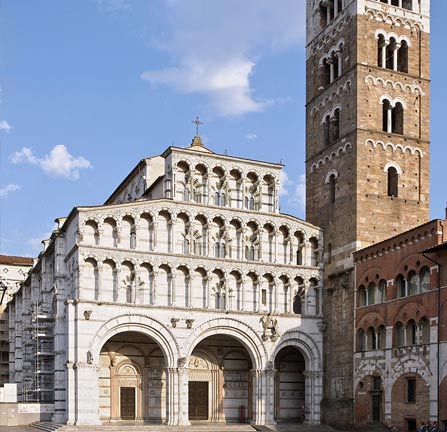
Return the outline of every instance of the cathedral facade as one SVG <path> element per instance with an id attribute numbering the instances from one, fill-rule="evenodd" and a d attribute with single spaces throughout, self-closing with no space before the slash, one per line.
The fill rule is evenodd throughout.
<path id="1" fill-rule="evenodd" d="M 53 422 L 83 425 L 122 420 L 158 422 L 173 425 L 185 425 L 195 420 L 215 422 L 249 422 L 260 425 L 284 421 L 319 423 L 322 392 L 322 276 L 321 255 L 322 233 L 319 228 L 291 216 L 280 214 L 278 202 L 281 165 L 215 154 L 203 146 L 197 135 L 189 148 L 168 148 L 162 155 L 142 160 L 103 205 L 74 208 L 68 217 L 60 219 L 31 273 L 9 306 L 12 338 L 10 356 L 16 360 L 9 381 L 18 383 L 19 400 L 54 403 Z"/>

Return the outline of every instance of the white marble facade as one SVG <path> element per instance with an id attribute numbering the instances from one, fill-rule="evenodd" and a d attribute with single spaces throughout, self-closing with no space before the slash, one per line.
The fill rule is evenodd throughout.
<path id="1" fill-rule="evenodd" d="M 9 307 L 13 342 L 10 356 L 20 359 L 9 380 L 19 383 L 19 398 L 33 397 L 30 373 L 26 372 L 35 357 L 24 349 L 32 333 L 22 332 L 34 318 L 46 331 L 42 340 L 52 352 L 37 358 L 47 369 L 38 378 L 45 383 L 46 391 L 39 398 L 55 403 L 54 422 L 73 424 L 96 424 L 123 419 L 184 425 L 192 420 L 225 421 L 248 421 L 260 425 L 282 420 L 319 423 L 322 392 L 321 230 L 295 217 L 280 214 L 278 200 L 281 165 L 215 154 L 203 146 L 199 137 L 195 137 L 190 148 L 169 147 L 162 155 L 142 160 L 103 205 L 74 208 L 67 218 L 58 219 L 58 224 L 31 274 Z"/>

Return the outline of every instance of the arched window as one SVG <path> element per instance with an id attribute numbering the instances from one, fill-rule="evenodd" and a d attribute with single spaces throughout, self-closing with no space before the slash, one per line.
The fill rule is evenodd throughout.
<path id="1" fill-rule="evenodd" d="M 392 131 L 392 117 L 391 113 L 392 111 L 392 107 L 390 101 L 386 99 L 384 99 L 382 108 L 383 112 L 382 121 L 382 128 L 383 132 L 386 132 L 391 133 Z"/>
<path id="2" fill-rule="evenodd" d="M 388 168 L 387 173 L 387 178 L 388 186 L 387 195 L 391 197 L 398 197 L 398 185 L 399 175 L 397 169 L 392 166 Z"/>
<path id="3" fill-rule="evenodd" d="M 326 87 L 331 83 L 331 60 L 326 58 L 325 58 L 320 66 L 319 70 L 320 72 L 320 81 L 321 87 L 325 88 Z"/>
<path id="4" fill-rule="evenodd" d="M 365 306 L 367 305 L 367 301 L 366 290 L 364 286 L 362 285 L 361 285 L 358 290 L 359 301 L 359 305 L 360 307 Z"/>
<path id="5" fill-rule="evenodd" d="M 328 114 L 325 119 L 323 124 L 324 130 L 324 142 L 326 147 L 330 145 L 331 141 L 330 140 L 330 117 Z"/>
<path id="6" fill-rule="evenodd" d="M 376 338 L 376 336 L 375 331 L 373 327 L 369 327 L 368 329 L 367 336 L 368 349 L 370 350 L 374 350 L 377 349 Z"/>
<path id="7" fill-rule="evenodd" d="M 397 70 L 400 72 L 404 73 L 408 73 L 408 43 L 404 40 L 403 40 L 400 47 L 398 51 L 398 61 Z"/>
<path id="8" fill-rule="evenodd" d="M 318 266 L 319 260 L 319 248 L 318 239 L 317 239 L 314 237 L 310 239 L 311 251 L 311 266 Z"/>
<path id="9" fill-rule="evenodd" d="M 340 109 L 337 108 L 334 113 L 333 117 L 331 118 L 332 130 L 332 141 L 335 141 L 339 139 L 339 130 L 340 124 L 339 126 L 340 118 Z"/>
<path id="10" fill-rule="evenodd" d="M 296 295 L 293 302 L 293 312 L 296 314 L 302 314 L 302 299 L 300 295 Z"/>
<path id="11" fill-rule="evenodd" d="M 254 210 L 254 198 L 252 195 L 249 200 L 249 210 Z"/>
<path id="12" fill-rule="evenodd" d="M 421 269 L 420 276 L 420 291 L 423 292 L 430 290 L 430 270 L 428 267 L 424 267 Z"/>
<path id="13" fill-rule="evenodd" d="M 406 344 L 409 345 L 414 345 L 417 343 L 416 336 L 416 324 L 414 320 L 410 320 L 407 324 L 406 333 Z"/>
<path id="14" fill-rule="evenodd" d="M 363 329 L 360 329 L 358 332 L 358 351 L 365 351 L 366 347 L 366 337 L 365 333 Z"/>
<path id="15" fill-rule="evenodd" d="M 401 322 L 398 322 L 395 327 L 395 342 L 397 347 L 401 347 L 405 346 L 405 328 Z"/>
<path id="16" fill-rule="evenodd" d="M 378 296 L 377 302 L 380 303 L 384 303 L 386 300 L 386 290 L 387 282 L 384 280 L 379 281 Z"/>
<path id="17" fill-rule="evenodd" d="M 430 322 L 427 318 L 423 317 L 420 324 L 421 334 L 421 339 L 420 343 L 425 344 L 429 344 L 430 342 Z"/>
<path id="18" fill-rule="evenodd" d="M 220 194 L 217 190 L 217 192 L 215 192 L 215 205 L 218 206 L 220 205 Z"/>
<path id="19" fill-rule="evenodd" d="M 416 273 L 415 271 L 411 271 L 408 275 L 408 295 L 413 295 L 418 294 L 420 290 L 419 285 L 419 277 Z"/>
<path id="20" fill-rule="evenodd" d="M 406 290 L 406 283 L 404 278 L 402 275 L 398 275 L 396 278 L 395 282 L 396 282 L 397 297 L 400 298 L 404 297 L 407 295 Z"/>
<path id="21" fill-rule="evenodd" d="M 397 53 L 395 54 L 395 53 L 397 50 L 396 39 L 393 37 L 391 37 L 386 47 L 386 68 L 389 69 L 394 70 L 394 62 L 395 56 L 396 54 L 397 57 Z"/>
<path id="22" fill-rule="evenodd" d="M 385 349 L 386 347 L 386 330 L 384 326 L 382 325 L 380 325 L 378 330 L 377 347 L 377 349 Z"/>
<path id="23" fill-rule="evenodd" d="M 376 297 L 376 286 L 372 281 L 368 286 L 368 300 L 367 298 L 368 305 L 372 305 L 376 303 L 375 299 Z"/>
<path id="24" fill-rule="evenodd" d="M 380 34 L 378 38 L 378 67 L 380 67 L 385 68 L 386 66 L 386 56 L 385 58 L 386 52 L 386 44 L 384 35 Z"/>
<path id="25" fill-rule="evenodd" d="M 335 203 L 336 197 L 336 176 L 335 174 L 331 174 L 329 178 L 328 184 L 329 186 L 329 191 L 330 203 L 333 204 Z"/>
<path id="26" fill-rule="evenodd" d="M 403 115 L 404 111 L 404 109 L 402 103 L 398 102 L 397 102 L 392 110 L 392 133 L 397 134 L 403 135 L 404 123 Z"/>

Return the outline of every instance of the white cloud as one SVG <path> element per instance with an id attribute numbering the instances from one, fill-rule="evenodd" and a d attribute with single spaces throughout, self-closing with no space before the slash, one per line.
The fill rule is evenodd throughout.
<path id="1" fill-rule="evenodd" d="M 101 8 L 103 10 L 107 12 L 112 12 L 110 13 L 117 12 L 128 11 L 132 9 L 132 6 L 130 0 L 96 0 L 96 2 Z"/>
<path id="2" fill-rule="evenodd" d="M 238 116 L 244 113 L 262 111 L 270 102 L 255 96 L 250 80 L 255 70 L 256 64 L 263 56 L 302 42 L 305 31 L 305 3 L 294 0 L 273 1 L 269 0 L 226 0 L 222 1 L 196 0 L 165 0 L 167 21 L 163 26 L 162 40 L 158 40 L 157 47 L 171 55 L 174 65 L 141 73 L 141 78 L 157 85 L 161 84 L 169 86 L 182 93 L 207 95 L 217 113 L 224 116 Z"/>
<path id="3" fill-rule="evenodd" d="M 56 145 L 49 154 L 41 158 L 36 157 L 30 148 L 24 147 L 18 152 L 13 153 L 10 157 L 11 162 L 15 164 L 20 163 L 28 163 L 38 165 L 48 176 L 60 177 L 72 180 L 76 180 L 80 178 L 79 169 L 87 169 L 92 167 L 91 162 L 81 156 L 76 158 L 68 152 L 66 146 L 62 145 Z"/>
<path id="4" fill-rule="evenodd" d="M 9 193 L 17 191 L 21 189 L 22 188 L 18 185 L 14 184 L 9 184 L 2 188 L 0 190 L 0 198 L 2 198 L 7 197 L 7 196 Z"/>
<path id="5" fill-rule="evenodd" d="M 247 133 L 246 135 L 245 133 L 245 138 L 248 140 L 256 140 L 258 137 L 256 133 Z"/>
<path id="6" fill-rule="evenodd" d="M 288 187 L 289 188 L 294 183 L 288 177 L 287 173 L 283 170 L 281 170 L 280 175 L 280 186 L 279 195 L 281 196 L 285 196 L 289 195 Z"/>
<path id="7" fill-rule="evenodd" d="M 10 132 L 10 131 L 12 128 L 7 121 L 3 120 L 1 120 L 0 123 L 0 131 Z"/>
<path id="8" fill-rule="evenodd" d="M 25 162 L 33 164 L 38 164 L 38 159 L 32 154 L 32 150 L 30 148 L 24 147 L 18 152 L 13 153 L 10 157 L 10 161 L 15 164 Z"/>
<path id="9" fill-rule="evenodd" d="M 290 200 L 291 204 L 295 204 L 304 209 L 306 204 L 306 179 L 304 174 L 303 174 L 299 176 L 299 180 L 297 184 L 295 186 L 294 193 Z"/>

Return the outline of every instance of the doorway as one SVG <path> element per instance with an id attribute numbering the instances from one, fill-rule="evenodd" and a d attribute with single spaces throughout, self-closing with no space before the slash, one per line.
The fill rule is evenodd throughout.
<path id="1" fill-rule="evenodd" d="M 120 415 L 121 419 L 126 420 L 135 420 L 135 387 L 120 387 Z"/>
<path id="2" fill-rule="evenodd" d="M 189 420 L 208 420 L 208 382 L 198 381 L 189 381 Z"/>
<path id="3" fill-rule="evenodd" d="M 372 421 L 375 422 L 380 422 L 381 420 L 381 403 L 382 397 L 381 399 L 381 394 L 372 394 Z"/>

